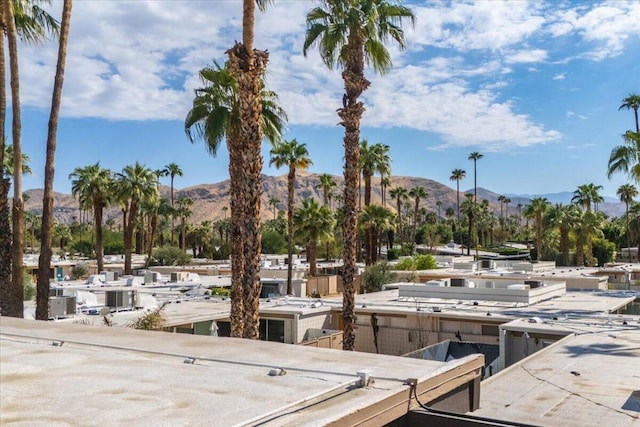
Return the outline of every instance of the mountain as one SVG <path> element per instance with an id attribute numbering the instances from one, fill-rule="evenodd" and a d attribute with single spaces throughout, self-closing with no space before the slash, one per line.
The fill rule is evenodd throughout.
<path id="1" fill-rule="evenodd" d="M 527 204 L 529 200 L 538 197 L 546 198 L 550 203 L 555 204 L 557 203 L 566 205 L 571 203 L 574 193 L 566 191 L 564 192 L 551 193 L 534 195 L 530 194 L 508 194 L 506 195 L 512 199 L 519 198 L 526 201 L 522 204 Z M 603 212 L 610 217 L 618 217 L 624 215 L 625 211 L 625 205 L 615 198 L 607 196 L 604 196 L 605 203 L 598 204 L 598 210 Z"/>
<path id="2" fill-rule="evenodd" d="M 176 199 L 184 196 L 193 200 L 192 214 L 188 221 L 194 225 L 206 220 L 213 221 L 224 218 L 230 213 L 222 208 L 229 206 L 229 179 L 218 183 L 197 185 L 174 191 Z M 389 193 L 393 187 L 402 187 L 409 189 L 420 186 L 424 188 L 428 195 L 420 206 L 437 213 L 436 201 L 441 201 L 440 213 L 443 217 L 448 207 L 456 208 L 456 189 L 426 178 L 394 176 L 390 178 L 391 183 L 386 190 L 386 204 L 391 210 L 396 211 L 396 201 L 390 198 Z M 262 176 L 263 195 L 262 200 L 262 220 L 273 219 L 273 207 L 268 203 L 271 198 L 281 200 L 276 209 L 286 211 L 287 189 L 287 174 L 279 176 Z M 296 179 L 294 206 L 299 206 L 304 199 L 314 198 L 322 203 L 323 197 L 321 189 L 317 187 L 320 181 L 320 175 L 298 170 Z M 54 207 L 56 219 L 68 224 L 79 217 L 78 202 L 70 194 L 54 193 Z M 33 189 L 26 192 L 28 199 L 25 204 L 25 210 L 41 214 L 43 190 Z M 488 199 L 490 208 L 496 215 L 500 216 L 500 194 L 478 187 L 478 199 Z M 511 200 L 508 212 L 515 213 L 518 205 L 525 206 L 534 195 L 507 195 Z M 620 203 L 603 203 L 598 208 L 611 216 L 621 216 L 624 212 L 624 205 Z M 373 177 L 372 182 L 372 203 L 382 204 L 382 194 L 379 177 Z M 112 218 L 118 221 L 121 216 L 120 209 L 114 206 L 105 210 L 105 221 Z M 333 191 L 337 194 L 341 194 L 344 180 L 342 176 L 332 176 L 337 184 Z M 170 198 L 170 189 L 166 186 L 160 186 L 160 192 L 163 197 Z M 556 204 L 555 200 L 566 200 L 552 195 L 541 195 Z M 573 193 L 565 192 L 556 195 L 571 195 Z M 333 206 L 337 206 L 338 200 L 333 200 Z M 459 201 L 465 200 L 462 193 Z M 473 189 L 466 191 L 473 193 Z"/>

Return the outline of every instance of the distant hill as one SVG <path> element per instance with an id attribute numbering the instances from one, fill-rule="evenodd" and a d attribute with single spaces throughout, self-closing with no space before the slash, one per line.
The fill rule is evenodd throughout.
<path id="1" fill-rule="evenodd" d="M 175 191 L 175 198 L 185 197 L 193 199 L 192 214 L 188 222 L 197 224 L 206 220 L 215 221 L 229 214 L 222 209 L 229 206 L 229 179 L 215 184 L 202 184 Z M 395 212 L 396 202 L 389 197 L 390 190 L 395 187 L 403 187 L 409 189 L 420 186 L 424 188 L 428 195 L 420 204 L 431 211 L 437 212 L 437 200 L 441 201 L 441 215 L 443 216 L 448 207 L 456 207 L 456 189 L 426 178 L 393 176 L 386 195 L 386 205 Z M 277 210 L 286 210 L 287 188 L 287 175 L 278 176 L 262 176 L 263 195 L 262 200 L 262 220 L 273 218 L 273 210 L 268 200 L 273 197 L 281 201 L 277 206 Z M 294 205 L 299 207 L 304 199 L 313 198 L 321 202 L 323 197 L 321 189 L 317 188 L 321 175 L 298 171 L 296 180 Z M 79 216 L 77 201 L 70 194 L 54 193 L 55 216 L 62 222 L 69 223 Z M 25 204 L 25 209 L 38 214 L 42 211 L 43 189 L 33 189 L 26 192 L 29 199 Z M 488 199 L 491 210 L 496 214 L 500 214 L 499 194 L 483 188 L 478 188 L 478 199 Z M 509 195 L 510 200 L 509 211 L 515 213 L 518 205 L 525 206 L 533 196 L 525 195 Z M 612 204 L 607 203 L 599 205 L 600 209 L 609 215 L 618 216 L 624 214 L 624 205 L 620 203 Z M 380 178 L 374 177 L 372 181 L 372 203 L 382 204 L 382 191 L 380 185 Z M 111 207 L 105 210 L 104 220 L 112 218 L 118 220 L 121 214 L 117 207 Z M 337 186 L 333 191 L 340 194 L 344 183 L 343 176 L 333 176 Z M 169 197 L 170 191 L 169 186 L 161 186 L 160 191 L 163 197 Z M 561 200 L 558 195 L 558 199 L 547 197 L 550 201 Z M 461 194 L 461 202 L 465 199 Z M 573 194 L 567 192 L 558 194 Z M 332 203 L 336 206 L 337 200 Z"/>
<path id="2" fill-rule="evenodd" d="M 525 200 L 525 205 L 530 200 L 537 197 L 543 197 L 553 204 L 570 204 L 573 197 L 573 192 L 564 191 L 566 192 L 551 193 L 534 195 L 530 194 L 521 194 L 517 195 L 513 194 L 507 194 L 511 199 L 518 198 Z M 611 217 L 618 217 L 625 214 L 625 205 L 615 198 L 604 196 L 605 203 L 598 204 L 598 210 L 603 212 Z"/>

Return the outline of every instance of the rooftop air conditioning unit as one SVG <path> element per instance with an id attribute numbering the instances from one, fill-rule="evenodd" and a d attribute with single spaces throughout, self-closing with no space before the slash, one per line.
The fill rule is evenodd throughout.
<path id="1" fill-rule="evenodd" d="M 105 291 L 105 306 L 118 309 L 118 308 L 131 307 L 130 295 L 128 291 L 118 290 L 114 290 L 110 291 Z"/>
<path id="2" fill-rule="evenodd" d="M 49 296 L 52 297 L 60 297 L 64 296 L 64 289 L 62 288 L 58 288 L 50 287 L 49 292 Z"/>
<path id="3" fill-rule="evenodd" d="M 61 297 L 49 297 L 49 318 L 53 319 L 67 316 L 67 298 Z"/>

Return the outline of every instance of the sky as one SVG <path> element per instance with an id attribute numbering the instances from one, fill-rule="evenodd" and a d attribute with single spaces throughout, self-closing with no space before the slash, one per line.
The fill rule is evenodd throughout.
<path id="1" fill-rule="evenodd" d="M 415 12 L 415 24 L 405 23 L 406 49 L 388 43 L 394 68 L 382 77 L 369 68 L 365 72 L 372 86 L 361 96 L 366 108 L 361 124 L 361 137 L 371 143 L 389 144 L 393 175 L 429 178 L 455 188 L 450 173 L 457 168 L 467 171 L 460 190 L 473 189 L 473 162 L 467 159 L 471 151 L 484 154 L 477 164 L 477 185 L 500 194 L 543 194 L 574 190 L 583 183 L 603 185 L 602 195 L 615 196 L 616 189 L 629 181 L 625 175 L 605 176 L 610 149 L 622 143 L 621 134 L 634 127 L 633 111 L 617 110 L 625 97 L 640 90 L 640 1 L 484 1 L 404 1 Z M 191 145 L 184 132 L 184 119 L 192 104 L 194 89 L 202 86 L 197 72 L 214 61 L 225 62 L 225 51 L 241 38 L 242 0 L 78 0 L 74 2 L 57 145 L 54 190 L 70 193 L 69 175 L 75 168 L 97 163 L 116 172 L 138 161 L 155 170 L 176 162 L 185 173 L 174 180 L 176 189 L 228 180 L 228 154 L 223 143 L 214 159 L 200 142 Z M 276 0 L 266 12 L 256 14 L 255 46 L 270 51 L 266 86 L 277 93 L 289 119 L 285 137 L 306 144 L 313 163 L 310 173 L 343 174 L 343 129 L 336 114 L 344 91 L 340 70 L 328 70 L 313 47 L 305 57 L 302 52 L 308 11 L 319 3 L 309 0 Z M 24 178 L 24 189 L 43 188 L 47 127 L 58 45 L 49 41 L 37 46 L 19 45 L 23 136 L 22 143 L 34 173 Z M 287 171 L 269 167 L 269 144 L 263 144 L 264 174 L 281 175 Z M 61 17 L 62 0 L 54 0 L 50 10 L 53 16 Z"/>

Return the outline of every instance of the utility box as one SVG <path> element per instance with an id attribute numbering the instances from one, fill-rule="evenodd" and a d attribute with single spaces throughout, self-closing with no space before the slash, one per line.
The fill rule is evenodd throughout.
<path id="1" fill-rule="evenodd" d="M 110 271 L 102 271 L 104 272 L 100 272 L 100 274 L 105 276 L 105 280 L 106 282 L 110 282 L 118 280 L 119 274 L 118 276 L 118 272 Z"/>
<path id="2" fill-rule="evenodd" d="M 153 282 L 158 282 L 158 273 L 156 272 L 146 272 L 144 275 L 144 284 L 155 283 Z"/>
<path id="3" fill-rule="evenodd" d="M 186 281 L 188 278 L 188 272 L 171 272 L 170 275 L 170 282 L 174 283 Z"/>
<path id="4" fill-rule="evenodd" d="M 129 308 L 133 306 L 130 292 L 121 290 L 114 290 L 110 291 L 105 291 L 105 306 L 116 309 Z"/>
<path id="5" fill-rule="evenodd" d="M 52 297 L 62 297 L 64 294 L 64 289 L 62 288 L 49 287 L 49 296 Z"/>
<path id="6" fill-rule="evenodd" d="M 63 297 L 59 297 L 49 297 L 49 319 L 55 319 L 67 316 L 67 298 Z"/>

